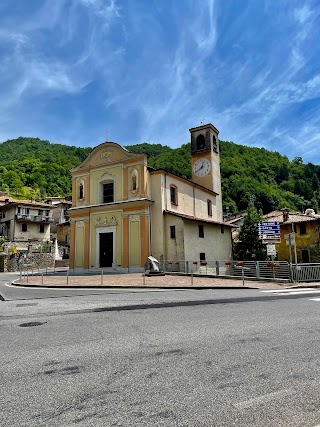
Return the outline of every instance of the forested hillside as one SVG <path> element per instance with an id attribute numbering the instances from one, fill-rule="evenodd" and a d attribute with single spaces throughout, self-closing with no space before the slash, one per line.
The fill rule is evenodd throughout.
<path id="1" fill-rule="evenodd" d="M 0 190 L 8 192 L 15 197 L 21 198 L 25 199 L 34 196 L 39 199 L 45 196 L 58 196 L 71 195 L 71 175 L 69 170 L 77 165 L 85 159 L 92 149 L 90 148 L 79 148 L 72 146 L 57 144 L 52 144 L 48 141 L 44 141 L 37 138 L 27 138 L 19 137 L 18 139 L 10 140 L 0 144 Z"/>
<path id="2" fill-rule="evenodd" d="M 256 206 L 266 212 L 285 206 L 295 210 L 299 210 L 311 207 L 317 210 L 320 203 L 320 166 L 309 163 L 303 165 L 302 158 L 297 158 L 292 161 L 276 152 L 271 152 L 267 150 L 243 146 L 230 142 L 220 141 L 221 157 L 222 190 L 225 210 L 233 213 L 246 208 L 250 199 L 254 200 Z M 69 170 L 83 161 L 90 152 L 92 148 L 80 148 L 58 144 L 54 144 L 35 138 L 20 138 L 0 143 L 0 190 L 9 192 L 12 196 L 21 198 L 71 195 L 71 175 Z M 158 144 L 144 143 L 126 147 L 130 151 L 138 153 L 145 152 L 148 156 L 148 164 L 155 168 L 162 168 L 189 179 L 191 178 L 191 163 L 190 144 L 185 144 L 176 149 Z"/>

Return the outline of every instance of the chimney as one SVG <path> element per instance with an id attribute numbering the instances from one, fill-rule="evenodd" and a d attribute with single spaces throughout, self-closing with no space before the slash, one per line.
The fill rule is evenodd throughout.
<path id="1" fill-rule="evenodd" d="M 282 209 L 283 217 L 283 222 L 284 222 L 288 221 L 289 217 L 289 210 L 287 208 L 283 208 L 285 209 Z"/>
<path id="2" fill-rule="evenodd" d="M 308 216 L 315 216 L 315 212 L 314 209 L 308 208 L 310 209 L 306 209 L 305 214 Z"/>

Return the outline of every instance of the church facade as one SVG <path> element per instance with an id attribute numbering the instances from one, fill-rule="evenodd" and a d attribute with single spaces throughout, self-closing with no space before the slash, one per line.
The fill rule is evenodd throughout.
<path id="1" fill-rule="evenodd" d="M 218 131 L 211 123 L 191 129 L 192 180 L 187 180 L 164 170 L 156 170 L 148 167 L 146 154 L 133 154 L 116 143 L 106 142 L 96 147 L 82 164 L 72 170 L 72 208 L 68 211 L 70 215 L 70 268 L 79 270 L 92 269 L 115 270 L 125 272 L 142 271 L 150 254 L 159 260 L 182 261 L 180 260 L 197 261 L 230 260 L 232 251 L 231 236 L 231 227 L 223 223 L 222 208 Z"/>

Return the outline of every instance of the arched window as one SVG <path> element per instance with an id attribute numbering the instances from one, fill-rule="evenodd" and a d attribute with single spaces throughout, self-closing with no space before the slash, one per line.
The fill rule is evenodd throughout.
<path id="1" fill-rule="evenodd" d="M 84 186 L 82 181 L 79 186 L 79 199 L 83 199 L 84 197 Z"/>
<path id="2" fill-rule="evenodd" d="M 205 148 L 205 138 L 201 133 L 196 139 L 196 146 L 197 150 L 201 150 Z"/>
<path id="3" fill-rule="evenodd" d="M 207 201 L 207 206 L 208 216 L 212 216 L 212 202 L 209 198 Z"/>

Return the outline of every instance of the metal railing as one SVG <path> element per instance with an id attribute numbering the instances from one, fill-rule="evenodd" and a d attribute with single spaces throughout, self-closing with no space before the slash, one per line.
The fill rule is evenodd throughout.
<path id="1" fill-rule="evenodd" d="M 35 222 L 52 222 L 55 220 L 51 217 L 47 216 L 36 215 L 22 214 L 18 214 L 15 216 L 16 220 L 30 221 Z"/>
<path id="2" fill-rule="evenodd" d="M 261 279 L 275 279 L 290 280 L 291 276 L 289 263 L 286 261 L 279 261 L 275 262 L 267 261 L 204 261 L 176 261 L 164 260 L 160 262 L 160 269 L 167 273 L 197 274 L 202 275 L 207 275 L 219 277 L 223 276 L 228 277 L 243 277 Z"/>
<path id="3" fill-rule="evenodd" d="M 308 264 L 304 264 L 292 265 L 292 280 L 295 282 L 313 282 L 320 281 L 320 264 L 318 263 L 310 263 Z"/>

